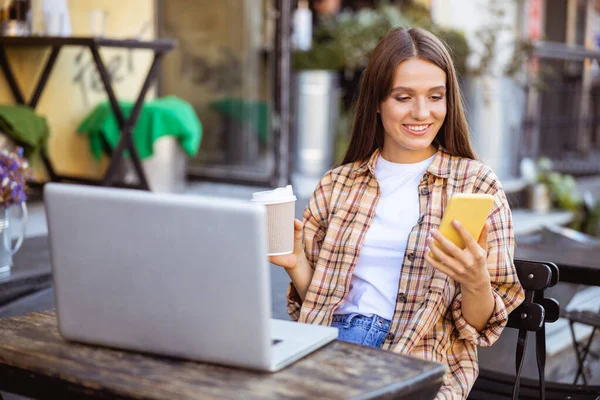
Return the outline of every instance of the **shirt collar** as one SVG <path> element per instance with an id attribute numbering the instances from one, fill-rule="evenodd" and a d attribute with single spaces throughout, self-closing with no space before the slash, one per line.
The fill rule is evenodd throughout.
<path id="1" fill-rule="evenodd" d="M 444 147 L 438 144 L 438 150 L 431 164 L 427 170 L 427 172 L 435 176 L 442 178 L 449 178 L 450 174 L 452 155 L 448 153 Z"/>
<path id="2" fill-rule="evenodd" d="M 381 152 L 381 148 L 377 148 L 368 159 L 361 161 L 355 162 L 352 168 L 352 175 L 361 175 L 367 172 L 367 171 L 371 171 L 371 173 L 374 173 L 374 168 L 376 164 L 378 158 Z"/>

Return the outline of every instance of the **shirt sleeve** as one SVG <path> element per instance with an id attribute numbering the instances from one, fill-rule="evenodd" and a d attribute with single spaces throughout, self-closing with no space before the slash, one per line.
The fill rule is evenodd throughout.
<path id="1" fill-rule="evenodd" d="M 303 217 L 303 237 L 305 254 L 311 268 L 314 269 L 318 259 L 322 243 L 325 236 L 329 210 L 329 195 L 331 184 L 330 174 L 327 174 L 321 179 L 309 201 Z M 290 281 L 287 292 L 287 311 L 293 321 L 297 321 L 300 315 L 302 301 L 297 291 L 292 282 Z"/>
<path id="2" fill-rule="evenodd" d="M 460 338 L 483 347 L 491 346 L 499 337 L 507 323 L 510 312 L 516 308 L 524 300 L 524 292 L 518 278 L 514 264 L 514 236 L 512 216 L 506 196 L 497 179 L 489 169 L 482 171 L 483 182 L 489 181 L 489 184 L 479 186 L 488 189 L 484 191 L 494 195 L 494 205 L 489 219 L 490 223 L 490 229 L 488 233 L 488 253 L 486 263 L 491 280 L 492 292 L 494 299 L 494 309 L 492 315 L 484 329 L 479 332 L 467 322 L 462 313 L 462 295 L 459 291 L 453 301 L 451 310 L 455 326 L 459 333 Z"/>

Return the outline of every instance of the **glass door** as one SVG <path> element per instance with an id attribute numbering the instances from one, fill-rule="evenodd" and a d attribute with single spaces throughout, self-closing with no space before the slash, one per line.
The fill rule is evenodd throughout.
<path id="1" fill-rule="evenodd" d="M 283 88 L 289 88 L 289 51 L 282 51 L 287 45 L 288 38 L 282 37 L 282 22 L 287 25 L 289 12 L 282 14 L 282 6 L 289 11 L 289 0 L 163 0 L 158 2 L 157 8 L 159 37 L 172 38 L 178 41 L 176 49 L 165 57 L 162 66 L 159 92 L 161 96 L 175 95 L 191 103 L 203 127 L 202 139 L 197 156 L 188 161 L 188 173 L 191 178 L 236 183 L 270 186 L 285 183 L 288 174 L 287 117 L 282 118 L 282 111 L 287 110 L 288 89 L 282 97 Z"/>

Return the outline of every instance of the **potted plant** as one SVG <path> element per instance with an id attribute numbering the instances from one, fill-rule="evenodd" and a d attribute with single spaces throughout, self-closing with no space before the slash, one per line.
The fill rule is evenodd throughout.
<path id="1" fill-rule="evenodd" d="M 513 31 L 512 26 L 506 15 L 507 3 L 499 0 L 488 0 L 487 17 L 467 42 L 447 40 L 451 48 L 464 51 L 462 64 L 457 64 L 461 86 L 466 104 L 466 112 L 474 147 L 479 157 L 494 170 L 501 179 L 513 179 L 518 159 L 517 144 L 526 106 L 525 102 L 524 79 L 529 79 L 524 72 L 532 47 L 528 41 L 518 38 L 509 39 Z"/>
<path id="2" fill-rule="evenodd" d="M 295 129 L 297 142 L 294 169 L 296 174 L 319 176 L 337 160 L 336 154 L 340 146 L 345 148 L 349 131 L 340 134 L 340 122 L 345 122 L 353 95 L 358 86 L 359 77 L 366 66 L 371 52 L 379 40 L 393 27 L 407 25 L 409 21 L 403 16 L 398 8 L 390 4 L 382 3 L 375 9 L 364 8 L 357 11 L 345 10 L 335 16 L 323 17 L 313 35 L 313 44 L 309 51 L 293 51 L 293 66 L 296 84 Z"/>
<path id="3" fill-rule="evenodd" d="M 552 165 L 550 160 L 546 158 L 542 158 L 535 162 L 531 158 L 526 158 L 521 161 L 520 172 L 527 185 L 527 196 L 528 208 L 535 212 L 540 214 L 549 212 L 552 206 L 552 201 L 550 193 L 550 175 L 552 172 Z"/>
<path id="4" fill-rule="evenodd" d="M 28 162 L 23 156 L 23 149 L 19 147 L 15 151 L 11 151 L 4 149 L 0 150 L 0 249 L 0 273 L 4 274 L 10 271 L 12 264 L 12 257 L 19 249 L 23 242 L 25 228 L 27 220 L 26 193 L 25 195 L 26 182 L 31 174 Z M 14 247 L 12 247 L 11 226 L 15 221 L 10 212 L 11 206 L 18 206 L 21 208 L 22 218 L 21 225 L 22 229 L 20 234 Z"/>

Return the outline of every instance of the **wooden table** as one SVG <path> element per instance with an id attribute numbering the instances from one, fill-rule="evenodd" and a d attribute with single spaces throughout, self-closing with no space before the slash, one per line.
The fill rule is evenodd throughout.
<path id="1" fill-rule="evenodd" d="M 267 373 L 244 370 L 85 345 L 65 341 L 58 335 L 55 312 L 49 311 L 0 320 L 0 390 L 42 399 L 71 399 L 84 397 L 100 399 L 300 399 L 433 399 L 441 386 L 445 366 L 381 350 L 335 341 L 277 373 Z"/>
<path id="2" fill-rule="evenodd" d="M 516 245 L 515 258 L 526 260 L 554 262 L 559 268 L 559 278 L 560 282 L 567 282 L 587 285 L 592 286 L 600 286 L 600 248 L 560 246 L 538 243 L 525 243 Z"/>

